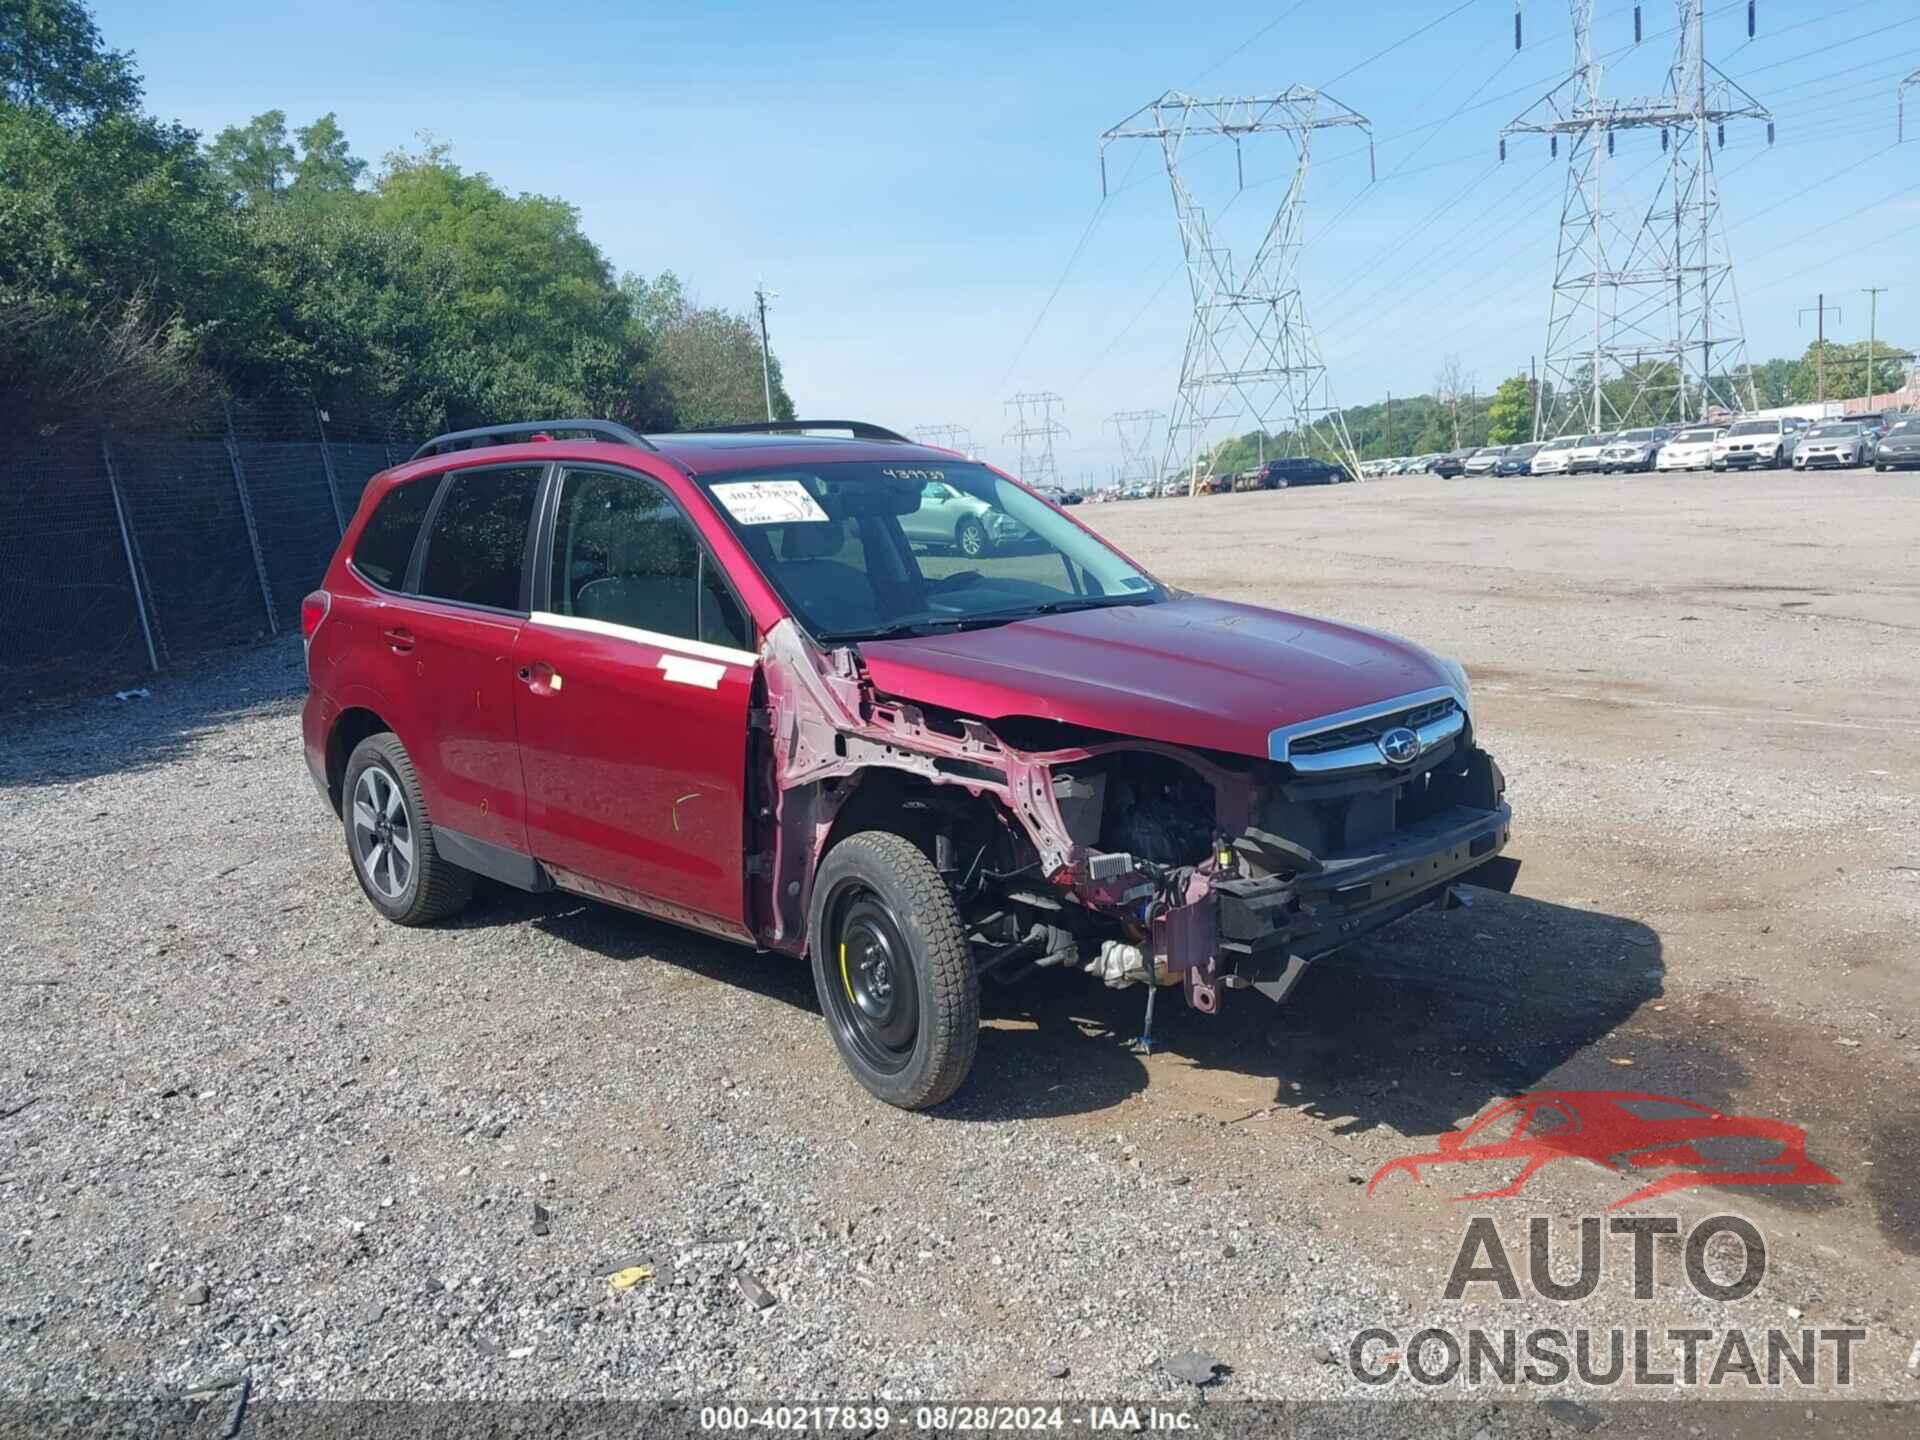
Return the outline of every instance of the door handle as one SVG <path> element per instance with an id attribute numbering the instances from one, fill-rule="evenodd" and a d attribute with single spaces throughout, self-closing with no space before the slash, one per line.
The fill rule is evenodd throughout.
<path id="1" fill-rule="evenodd" d="M 415 638 L 411 631 L 403 627 L 387 628 L 382 632 L 391 649 L 397 653 L 409 652 L 414 648 Z"/>
<path id="2" fill-rule="evenodd" d="M 544 696 L 559 692 L 562 688 L 562 678 L 546 663 L 535 663 L 518 668 L 516 678 L 528 687 L 533 694 Z"/>

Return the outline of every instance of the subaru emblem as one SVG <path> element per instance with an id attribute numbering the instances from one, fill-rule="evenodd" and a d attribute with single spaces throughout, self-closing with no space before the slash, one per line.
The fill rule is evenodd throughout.
<path id="1" fill-rule="evenodd" d="M 1389 763 L 1397 765 L 1409 764 L 1419 756 L 1422 748 L 1417 734 L 1407 727 L 1397 727 L 1388 730 L 1379 738 L 1378 746 L 1383 756 Z"/>

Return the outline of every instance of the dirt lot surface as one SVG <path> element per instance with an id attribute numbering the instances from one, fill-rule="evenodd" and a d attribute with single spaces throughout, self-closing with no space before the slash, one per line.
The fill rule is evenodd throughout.
<path id="1" fill-rule="evenodd" d="M 299 755 L 300 652 L 288 645 L 157 682 L 150 701 L 90 701 L 6 721 L 0 756 L 0 1395 L 149 1397 L 245 1373 L 256 1396 L 1195 1397 L 1173 1358 L 1193 1349 L 1218 1360 L 1217 1398 L 1423 1394 L 1405 1378 L 1371 1391 L 1337 1362 L 1359 1330 L 1438 1326 L 1656 1328 L 1655 1361 L 1673 1359 L 1664 1327 L 1865 1327 L 1850 1394 L 1911 1399 L 1920 1300 L 1920 479 L 1860 474 L 1446 482 L 1420 477 L 1325 489 L 1088 507 L 1080 513 L 1173 584 L 1394 630 L 1467 663 L 1478 730 L 1510 777 L 1517 892 L 1422 916 L 1314 971 L 1284 1011 L 1241 992 L 1213 1020 L 1161 1004 L 1153 1055 L 1134 1053 L 1143 997 L 1069 976 L 987 995 L 988 1027 L 969 1088 L 933 1115 L 900 1115 L 864 1097 L 839 1067 L 803 970 L 578 900 L 490 891 L 454 926 L 413 933 L 382 924 L 364 902 Z M 1743 1214 L 1767 1239 L 1767 1277 L 1751 1297 L 1721 1304 L 1686 1288 L 1678 1239 L 1660 1242 L 1656 1296 L 1636 1301 L 1622 1236 L 1593 1297 L 1559 1304 L 1526 1288 L 1526 1218 L 1546 1216 L 1561 1276 L 1574 1270 L 1579 1222 L 1661 1172 L 1553 1164 L 1513 1199 L 1451 1203 L 1514 1174 L 1370 1179 L 1376 1168 L 1521 1091 L 1649 1090 L 1800 1126 L 1837 1186 L 1694 1188 L 1634 1208 L 1636 1214 Z M 1607 1392 L 1567 1386 L 1554 1410 L 1479 1391 L 1439 1429 L 1582 1434 Z M 1522 1274 L 1523 1299 L 1442 1291 L 1472 1213 L 1494 1216 Z M 1390 1433 L 1431 1433 L 1396 1407 L 1370 1407 Z M 640 1264 L 651 1276 L 617 1291 L 606 1277 Z"/>

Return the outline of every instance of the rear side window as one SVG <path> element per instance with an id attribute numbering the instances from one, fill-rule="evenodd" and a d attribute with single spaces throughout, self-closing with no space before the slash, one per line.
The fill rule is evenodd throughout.
<path id="1" fill-rule="evenodd" d="M 521 466 L 454 472 L 430 529 L 419 591 L 424 596 L 506 610 L 520 610 L 522 576 L 532 513 L 543 467 Z"/>
<path id="2" fill-rule="evenodd" d="M 640 477 L 602 472 L 569 472 L 564 475 L 552 556 L 551 601 L 557 612 L 735 649 L 749 649 L 749 629 L 743 607 L 696 536 L 691 523 L 662 491 Z"/>
<path id="3" fill-rule="evenodd" d="M 362 575 L 380 587 L 397 590 L 402 587 L 421 523 L 438 487 L 435 481 L 416 481 L 395 486 L 379 501 L 357 541 L 352 556 L 352 564 Z"/>

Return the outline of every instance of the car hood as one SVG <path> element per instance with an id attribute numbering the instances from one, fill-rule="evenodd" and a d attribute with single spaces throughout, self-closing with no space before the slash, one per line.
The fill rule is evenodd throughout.
<path id="1" fill-rule="evenodd" d="M 1191 597 L 1150 605 L 1113 607 L 1024 620 L 993 628 L 918 638 L 863 642 L 858 646 L 876 689 L 892 696 L 995 720 L 1015 716 L 1043 718 L 1144 739 L 1266 758 L 1272 729 L 1454 683 L 1435 657 L 1416 645 L 1370 630 L 1224 601 Z"/>

